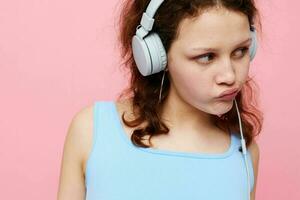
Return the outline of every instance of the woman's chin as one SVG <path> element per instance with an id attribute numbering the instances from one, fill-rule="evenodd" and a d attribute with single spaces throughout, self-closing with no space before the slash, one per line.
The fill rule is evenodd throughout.
<path id="1" fill-rule="evenodd" d="M 228 112 L 232 109 L 233 105 L 233 101 L 229 101 L 224 103 L 219 103 L 214 107 L 213 112 L 212 114 L 217 115 L 219 117 L 224 114 Z"/>

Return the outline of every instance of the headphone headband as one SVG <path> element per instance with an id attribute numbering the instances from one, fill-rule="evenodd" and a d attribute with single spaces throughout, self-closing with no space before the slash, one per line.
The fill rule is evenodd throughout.
<path id="1" fill-rule="evenodd" d="M 144 12 L 142 18 L 140 22 L 140 24 L 137 28 L 136 35 L 138 36 L 142 39 L 152 30 L 154 22 L 155 21 L 153 17 L 160 6 L 163 2 L 165 0 L 151 0 L 148 6 L 147 7 L 146 12 Z"/>

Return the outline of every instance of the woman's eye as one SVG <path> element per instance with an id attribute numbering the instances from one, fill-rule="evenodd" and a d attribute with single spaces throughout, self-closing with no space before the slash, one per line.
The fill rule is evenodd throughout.
<path id="1" fill-rule="evenodd" d="M 214 55 L 211 53 L 207 53 L 209 54 L 205 54 L 197 57 L 197 60 L 201 60 L 200 61 L 205 64 L 206 63 L 207 63 L 214 58 Z"/>
<path id="2" fill-rule="evenodd" d="M 199 56 L 195 58 L 201 62 L 201 63 L 206 64 L 208 63 L 215 58 L 215 55 L 212 53 L 206 53 L 208 54 L 204 54 L 200 56 Z M 235 54 L 238 56 L 236 57 L 241 57 L 241 58 L 248 52 L 249 48 L 250 47 L 245 47 L 238 49 L 235 51 L 239 53 Z"/>
<path id="3" fill-rule="evenodd" d="M 242 57 L 246 54 L 249 49 L 248 47 L 244 47 L 239 49 L 238 48 L 238 52 L 241 52 L 241 54 L 238 54 L 238 57 Z"/>

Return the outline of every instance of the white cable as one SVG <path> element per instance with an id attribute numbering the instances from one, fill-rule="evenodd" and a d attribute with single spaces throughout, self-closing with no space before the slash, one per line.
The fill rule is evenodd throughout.
<path id="1" fill-rule="evenodd" d="M 247 151 L 245 141 L 243 136 L 242 125 L 239 111 L 237 103 L 235 99 L 234 100 L 238 116 L 239 123 L 239 127 L 241 135 L 241 141 L 243 154 L 246 166 L 247 176 L 248 192 L 248 200 L 251 200 L 250 187 L 250 178 L 248 164 L 247 159 L 246 155 L 247 157 Z"/>

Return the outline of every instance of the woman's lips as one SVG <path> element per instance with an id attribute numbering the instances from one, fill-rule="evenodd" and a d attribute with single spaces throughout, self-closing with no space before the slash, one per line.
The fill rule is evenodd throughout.
<path id="1" fill-rule="evenodd" d="M 218 97 L 221 97 L 227 95 L 232 94 L 238 91 L 238 88 L 233 88 L 228 90 L 227 90 L 221 93 Z"/>
<path id="2" fill-rule="evenodd" d="M 217 98 L 217 99 L 222 100 L 230 100 L 234 99 L 238 92 L 237 90 L 236 92 L 222 96 Z"/>

